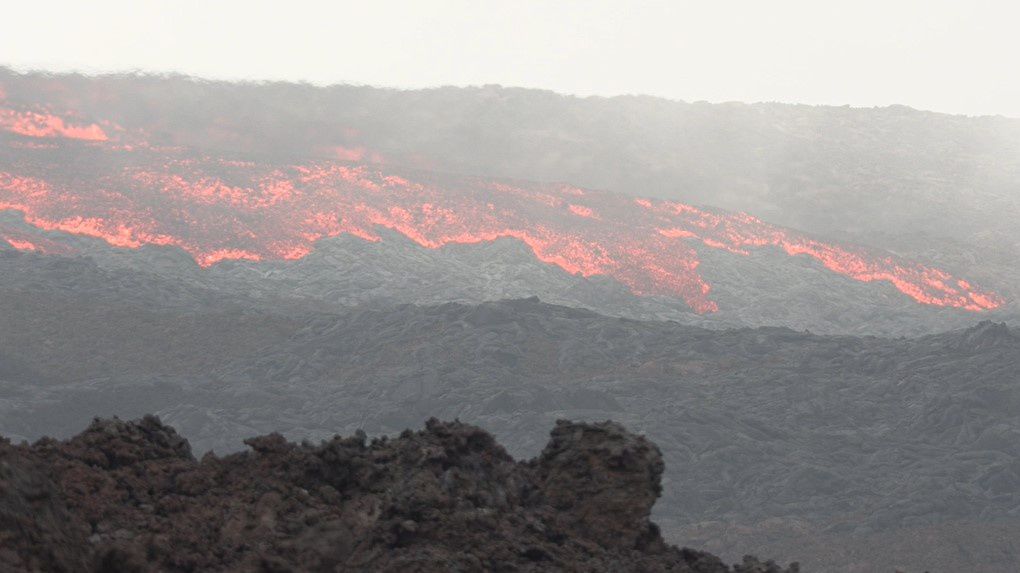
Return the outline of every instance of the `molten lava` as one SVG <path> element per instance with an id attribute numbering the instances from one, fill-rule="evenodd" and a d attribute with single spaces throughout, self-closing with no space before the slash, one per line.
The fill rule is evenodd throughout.
<path id="1" fill-rule="evenodd" d="M 57 116 L 4 108 L 0 113 L 0 127 L 8 132 L 0 165 L 0 208 L 22 212 L 27 223 L 40 229 L 96 237 L 116 247 L 137 248 L 143 245 L 175 246 L 189 252 L 202 267 L 226 260 L 300 259 L 312 251 L 317 240 L 347 233 L 369 241 L 380 241 L 379 228 L 394 230 L 426 248 L 511 238 L 525 243 L 539 260 L 583 276 L 609 275 L 639 294 L 679 297 L 698 313 L 718 309 L 710 297 L 711 287 L 698 272 L 699 260 L 693 241 L 742 256 L 757 248 L 776 248 L 792 256 L 810 256 L 828 269 L 859 281 L 885 281 L 920 303 L 979 311 L 997 307 L 1001 299 L 943 271 L 863 250 L 827 244 L 744 214 L 715 212 L 675 202 L 643 199 L 561 185 L 496 181 L 417 172 L 382 171 L 378 156 L 359 148 L 337 147 L 331 160 L 286 161 L 201 155 L 182 148 L 154 147 L 138 140 L 111 139 L 97 123 L 70 124 Z M 56 147 L 24 145 L 24 138 L 59 138 Z M 13 247 L 29 250 L 38 248 L 25 238 L 6 238 Z M 88 152 L 88 161 L 67 161 Z"/>
<path id="2" fill-rule="evenodd" d="M 97 124 L 77 125 L 66 123 L 64 119 L 58 116 L 46 113 L 40 113 L 29 111 L 17 111 L 0 107 L 0 129 L 16 134 L 37 138 L 64 138 L 88 141 L 108 141 L 107 133 Z"/>
<path id="3" fill-rule="evenodd" d="M 18 238 L 4 235 L 0 237 L 12 247 L 19 250 L 26 251 L 35 251 L 40 250 L 36 244 L 28 240 Z"/>

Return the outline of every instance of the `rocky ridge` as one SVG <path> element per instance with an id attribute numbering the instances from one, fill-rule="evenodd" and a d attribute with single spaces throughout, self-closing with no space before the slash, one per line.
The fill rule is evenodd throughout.
<path id="1" fill-rule="evenodd" d="M 515 462 L 490 434 L 470 425 L 429 420 L 424 430 L 368 441 L 362 432 L 316 444 L 292 444 L 276 433 L 247 440 L 251 451 L 220 457 L 209 454 L 196 462 L 188 442 L 154 416 L 139 420 L 97 419 L 82 433 L 64 442 L 46 438 L 31 445 L 0 442 L 0 569 L 35 571 L 531 571 L 669 571 L 699 573 L 792 573 L 800 570 L 795 563 L 786 568 L 749 557 L 729 568 L 711 554 L 667 545 L 648 516 L 658 495 L 664 464 L 657 446 L 611 422 L 589 424 L 558 421 L 543 454 L 531 461 Z"/>

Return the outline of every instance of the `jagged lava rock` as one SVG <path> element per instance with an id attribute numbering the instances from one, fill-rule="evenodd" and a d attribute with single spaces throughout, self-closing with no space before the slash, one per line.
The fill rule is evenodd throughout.
<path id="1" fill-rule="evenodd" d="M 648 516 L 659 491 L 664 462 L 655 445 L 613 423 L 585 424 L 559 421 L 543 454 L 530 462 L 515 462 L 487 432 L 469 425 L 428 420 L 425 430 L 369 441 L 363 432 L 314 445 L 289 443 L 277 433 L 248 440 L 251 451 L 220 458 L 210 454 L 196 462 L 185 439 L 149 415 L 139 421 L 97 420 L 84 432 L 64 442 L 45 438 L 32 445 L 0 444 L 0 541 L 0 566 L 13 571 L 538 571 L 645 571 L 775 573 L 798 571 L 750 558 L 731 568 L 710 554 L 666 545 Z"/>

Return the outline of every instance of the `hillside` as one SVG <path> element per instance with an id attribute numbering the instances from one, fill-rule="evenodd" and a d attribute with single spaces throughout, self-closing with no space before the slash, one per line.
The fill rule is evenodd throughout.
<path id="1" fill-rule="evenodd" d="M 153 411 L 188 435 L 198 451 L 234 452 L 249 435 L 278 431 L 292 439 L 326 439 L 335 433 L 391 434 L 433 415 L 480 425 L 495 434 L 515 457 L 536 456 L 544 440 L 542 429 L 558 419 L 617 420 L 647 435 L 661 447 L 668 467 L 656 519 L 672 541 L 696 540 L 733 560 L 749 547 L 814 568 L 907 566 L 935 568 L 933 553 L 898 559 L 907 548 L 939 546 L 938 562 L 996 569 L 964 549 L 929 541 L 975 520 L 987 527 L 1010 527 L 1017 517 L 1018 372 L 1020 341 L 1011 329 L 991 322 L 951 333 L 908 339 L 816 335 L 777 328 L 713 331 L 675 323 L 618 319 L 532 300 L 363 309 L 334 314 L 224 306 L 221 312 L 174 310 L 78 295 L 5 295 L 0 332 L 4 344 L 0 433 L 19 439 L 70 435 L 96 415 L 134 417 Z M 989 555 L 1016 564 L 1018 554 L 1009 537 L 979 537 Z M 873 534 L 893 545 L 884 555 L 853 551 L 853 545 Z M 813 544 L 820 534 L 828 540 L 822 547 Z"/>
<path id="2" fill-rule="evenodd" d="M 297 285 L 305 297 L 328 303 L 480 301 L 531 295 L 620 317 L 676 320 L 707 326 L 782 326 L 828 333 L 914 335 L 967 326 L 975 317 L 1011 321 L 1018 315 L 1017 298 L 1016 161 L 1020 129 L 1009 119 L 944 117 L 902 109 L 854 110 L 781 106 L 711 106 L 637 98 L 579 99 L 532 91 L 493 88 L 404 92 L 345 86 L 326 88 L 280 84 L 228 84 L 173 77 L 111 76 L 93 78 L 0 72 L 0 246 L 59 256 L 95 256 L 101 266 L 125 266 L 215 288 L 272 297 Z M 146 256 L 119 256 L 145 248 Z"/>
<path id="3" fill-rule="evenodd" d="M 470 485 L 477 516 L 498 508 L 492 531 L 520 533 L 528 546 L 486 546 L 522 568 L 536 559 L 606 570 L 618 565 L 699 569 L 701 554 L 668 548 L 664 542 L 704 548 L 734 563 L 747 551 L 824 571 L 1020 571 L 1020 267 L 1020 123 L 1016 120 L 938 115 L 897 106 L 871 109 L 674 102 L 645 97 L 583 98 L 495 86 L 404 91 L 348 86 L 212 82 L 184 77 L 21 74 L 0 68 L 0 435 L 39 444 L 4 447 L 4 455 L 56 471 L 72 506 L 46 506 L 43 513 L 77 525 L 30 533 L 66 539 L 67 554 L 19 553 L 65 565 L 155 558 L 170 568 L 254 564 L 272 570 L 327 566 L 317 530 L 285 547 L 275 535 L 301 524 L 300 513 L 258 514 L 264 491 L 243 474 L 252 470 L 276 485 L 289 512 L 330 501 L 303 472 L 333 453 L 397 457 L 392 467 L 377 459 L 380 483 L 418 495 L 392 472 L 414 466 L 403 448 L 446 447 L 462 438 L 482 444 L 457 460 L 500 486 Z M 663 495 L 652 511 L 665 542 L 644 521 L 655 495 L 637 500 L 638 522 L 643 552 L 600 550 L 588 519 L 566 524 L 526 500 L 544 488 L 545 431 L 562 419 L 623 436 L 616 426 L 588 426 L 610 419 L 654 441 L 620 438 L 662 458 L 666 469 L 649 490 Z M 467 539 L 422 526 L 402 499 L 384 499 L 394 516 L 375 516 L 364 545 L 331 529 L 348 557 L 395 568 L 412 563 L 434 568 Z M 212 552 L 146 500 L 83 539 L 75 511 L 113 511 L 117 504 L 90 506 L 68 482 L 119 496 L 149 496 L 131 480 L 152 478 L 151 486 L 194 521 L 207 503 L 226 512 L 223 552 Z M 221 479 L 208 496 L 159 481 L 166 471 Z M 78 434 L 94 417 L 132 419 L 149 413 L 182 431 L 201 460 L 162 422 L 100 422 Z M 332 436 L 394 436 L 431 418 L 461 421 L 378 442 Z M 432 545 L 412 545 L 393 562 L 371 561 L 406 535 Z M 547 547 L 524 522 L 548 531 L 586 546 Z M 180 561 L 144 528 L 170 535 L 191 552 Z M 420 477 L 430 494 L 448 486 L 427 459 Z M 264 556 L 242 545 L 249 524 L 273 550 Z M 17 525 L 38 492 L 29 488 L 11 510 Z M 230 522 L 236 499 L 255 503 L 255 512 Z M 367 504 L 371 479 L 346 484 Z M 467 519 L 458 505 L 442 518 Z M 109 461 L 128 450 L 128 466 Z"/>
<path id="4" fill-rule="evenodd" d="M 640 96 L 575 98 L 544 91 L 493 86 L 404 91 L 342 85 L 326 88 L 284 83 L 225 83 L 181 77 L 131 76 L 22 75 L 0 69 L 0 82 L 11 101 L 73 105 L 84 118 L 105 119 L 128 128 L 146 127 L 156 143 L 237 155 L 337 158 L 479 176 L 566 183 L 641 197 L 657 197 L 752 214 L 774 223 L 836 240 L 879 248 L 946 266 L 983 283 L 1004 275 L 1020 255 L 1020 235 L 1014 222 L 1020 211 L 1020 120 L 997 117 L 963 117 L 919 111 L 905 107 L 857 108 L 772 104 L 717 104 L 680 102 Z"/>

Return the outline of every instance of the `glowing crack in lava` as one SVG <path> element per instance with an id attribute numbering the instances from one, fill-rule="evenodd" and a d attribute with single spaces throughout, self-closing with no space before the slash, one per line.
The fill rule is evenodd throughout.
<path id="1" fill-rule="evenodd" d="M 378 228 L 392 229 L 425 248 L 512 238 L 525 243 L 539 260 L 585 276 L 609 275 L 629 287 L 635 294 L 680 297 L 697 312 L 716 311 L 708 283 L 698 274 L 699 259 L 691 241 L 745 256 L 751 248 L 775 247 L 789 254 L 815 258 L 832 271 L 860 281 L 886 281 L 920 303 L 979 311 L 997 307 L 1001 299 L 941 270 L 818 241 L 745 215 L 714 212 L 670 201 L 655 201 L 553 184 L 511 183 L 424 173 L 416 175 L 385 173 L 378 168 L 325 161 L 278 165 L 214 158 L 176 157 L 149 151 L 142 153 L 110 148 L 107 169 L 66 173 L 48 161 L 19 161 L 21 172 L 0 171 L 0 208 L 20 211 L 28 223 L 40 229 L 101 238 L 112 246 L 173 245 L 188 251 L 204 267 L 227 259 L 298 259 L 310 253 L 317 240 L 347 233 L 369 241 L 381 241 Z M 45 152 L 25 149 L 21 157 Z"/>
<path id="2" fill-rule="evenodd" d="M 19 250 L 26 251 L 35 251 L 42 250 L 36 244 L 29 240 L 4 235 L 0 237 L 12 247 Z"/>
<path id="3" fill-rule="evenodd" d="M 63 138 L 99 142 L 108 141 L 108 136 L 98 124 L 77 125 L 67 122 L 62 117 L 48 113 L 24 110 L 18 110 L 0 107 L 0 129 L 14 134 L 36 138 Z"/>
<path id="4" fill-rule="evenodd" d="M 264 158 L 204 156 L 183 146 L 151 146 L 142 126 L 129 131 L 111 122 L 82 120 L 76 113 L 54 114 L 44 105 L 19 106 L 5 101 L 0 88 L 0 210 L 20 211 L 28 224 L 40 229 L 98 238 L 115 247 L 138 248 L 144 245 L 176 246 L 186 251 L 203 267 L 227 260 L 301 259 L 312 251 L 317 240 L 347 233 L 369 241 L 380 241 L 379 228 L 392 229 L 425 248 L 509 238 L 525 243 L 539 260 L 583 276 L 605 275 L 615 278 L 636 294 L 680 297 L 698 313 L 718 310 L 709 285 L 698 272 L 700 262 L 692 241 L 743 256 L 758 248 L 776 248 L 792 256 L 811 256 L 831 271 L 859 281 L 885 281 L 920 303 L 978 311 L 999 307 L 1003 300 L 943 271 L 869 251 L 824 243 L 744 214 L 722 213 L 674 202 L 642 199 L 563 185 L 497 181 L 420 172 L 383 171 L 383 156 L 359 146 L 333 146 L 322 160 L 277 162 Z M 6 234 L 0 237 L 13 248 L 56 254 L 69 250 L 48 238 Z M 233 134 L 231 141 L 244 139 L 244 134 Z"/>

